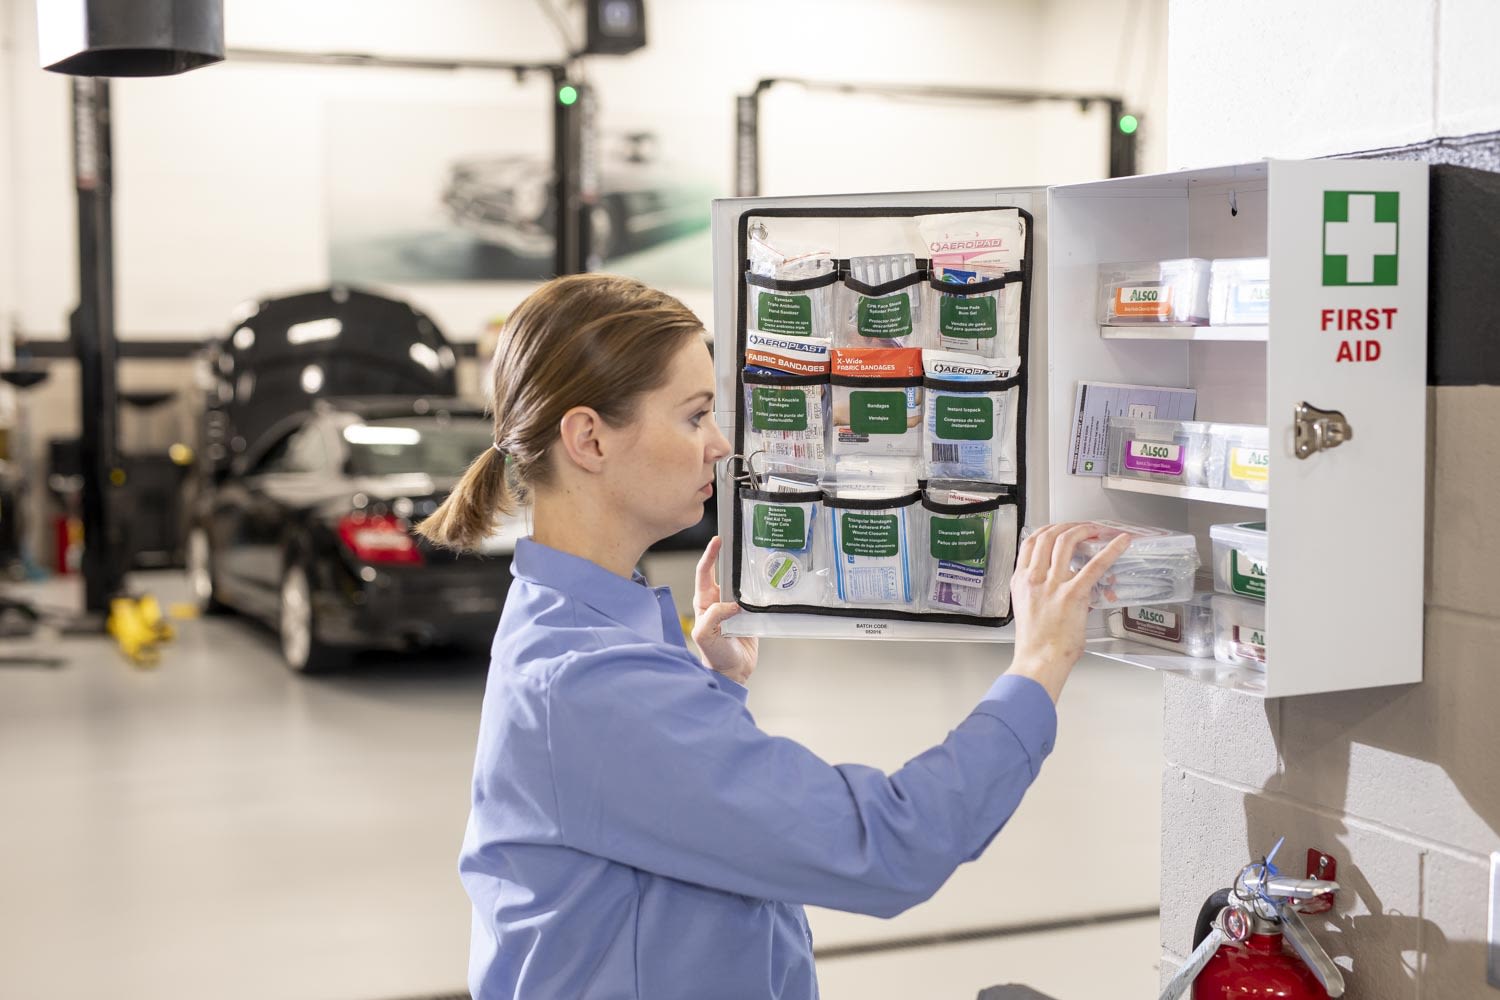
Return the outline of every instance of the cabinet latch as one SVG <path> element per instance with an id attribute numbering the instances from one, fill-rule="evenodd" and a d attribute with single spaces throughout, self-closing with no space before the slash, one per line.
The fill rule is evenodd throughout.
<path id="1" fill-rule="evenodd" d="M 1294 416 L 1295 438 L 1295 454 L 1300 459 L 1307 459 L 1314 453 L 1335 447 L 1351 439 L 1353 435 L 1352 428 L 1340 411 L 1319 409 L 1304 401 L 1295 410 Z"/>

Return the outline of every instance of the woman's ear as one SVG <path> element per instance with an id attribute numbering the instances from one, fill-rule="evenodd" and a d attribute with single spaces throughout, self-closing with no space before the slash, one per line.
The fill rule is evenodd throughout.
<path id="1" fill-rule="evenodd" d="M 602 471 L 604 454 L 601 436 L 605 425 L 597 412 L 588 407 L 576 407 L 566 412 L 560 423 L 559 444 L 570 463 L 587 472 L 596 473 Z"/>

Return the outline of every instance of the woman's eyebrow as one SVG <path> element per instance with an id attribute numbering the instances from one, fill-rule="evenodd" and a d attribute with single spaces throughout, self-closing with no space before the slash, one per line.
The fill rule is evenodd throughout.
<path id="1" fill-rule="evenodd" d="M 701 399 L 705 401 L 713 400 L 714 392 L 711 390 L 704 390 L 696 393 L 682 401 L 679 405 L 686 405 L 689 403 L 696 402 Z"/>

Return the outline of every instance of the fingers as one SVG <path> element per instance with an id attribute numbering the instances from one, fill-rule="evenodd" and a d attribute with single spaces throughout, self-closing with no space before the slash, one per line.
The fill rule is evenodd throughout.
<path id="1" fill-rule="evenodd" d="M 697 617 L 692 632 L 694 640 L 698 642 L 701 636 L 717 636 L 720 632 L 724 621 L 741 613 L 742 609 L 738 603 L 730 602 L 717 602 L 706 607 Z"/>
<path id="2" fill-rule="evenodd" d="M 1052 555 L 1056 537 L 1071 526 L 1070 524 L 1051 524 L 1043 527 L 1027 539 L 1022 551 L 1027 557 L 1023 560 L 1018 558 L 1017 574 L 1024 572 L 1029 578 L 1038 582 L 1046 578 L 1052 561 Z"/>
<path id="3" fill-rule="evenodd" d="M 1092 523 L 1083 523 L 1070 527 L 1057 535 L 1054 543 L 1050 574 L 1051 579 L 1066 581 L 1072 577 L 1071 565 L 1078 545 L 1086 539 L 1097 537 L 1101 532 L 1100 527 Z"/>
<path id="4" fill-rule="evenodd" d="M 722 538 L 716 534 L 709 542 L 697 565 L 695 587 L 695 609 L 704 607 L 716 601 L 719 595 L 716 570 L 717 557 L 722 546 Z"/>
<path id="5" fill-rule="evenodd" d="M 1092 557 L 1071 581 L 1070 586 L 1081 589 L 1091 590 L 1099 581 L 1120 556 L 1129 547 L 1134 536 L 1122 532 L 1106 546 Z"/>

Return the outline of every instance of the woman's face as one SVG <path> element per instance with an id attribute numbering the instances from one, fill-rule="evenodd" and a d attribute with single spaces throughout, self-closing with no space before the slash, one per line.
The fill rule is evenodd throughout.
<path id="1" fill-rule="evenodd" d="M 619 461 L 612 461 L 608 479 L 613 507 L 653 542 L 692 526 L 702 518 L 704 501 L 712 496 L 715 464 L 730 454 L 732 449 L 713 418 L 714 376 L 712 357 L 701 338 L 693 337 L 674 355 L 665 385 L 641 397 L 634 422 L 621 432 Z"/>

